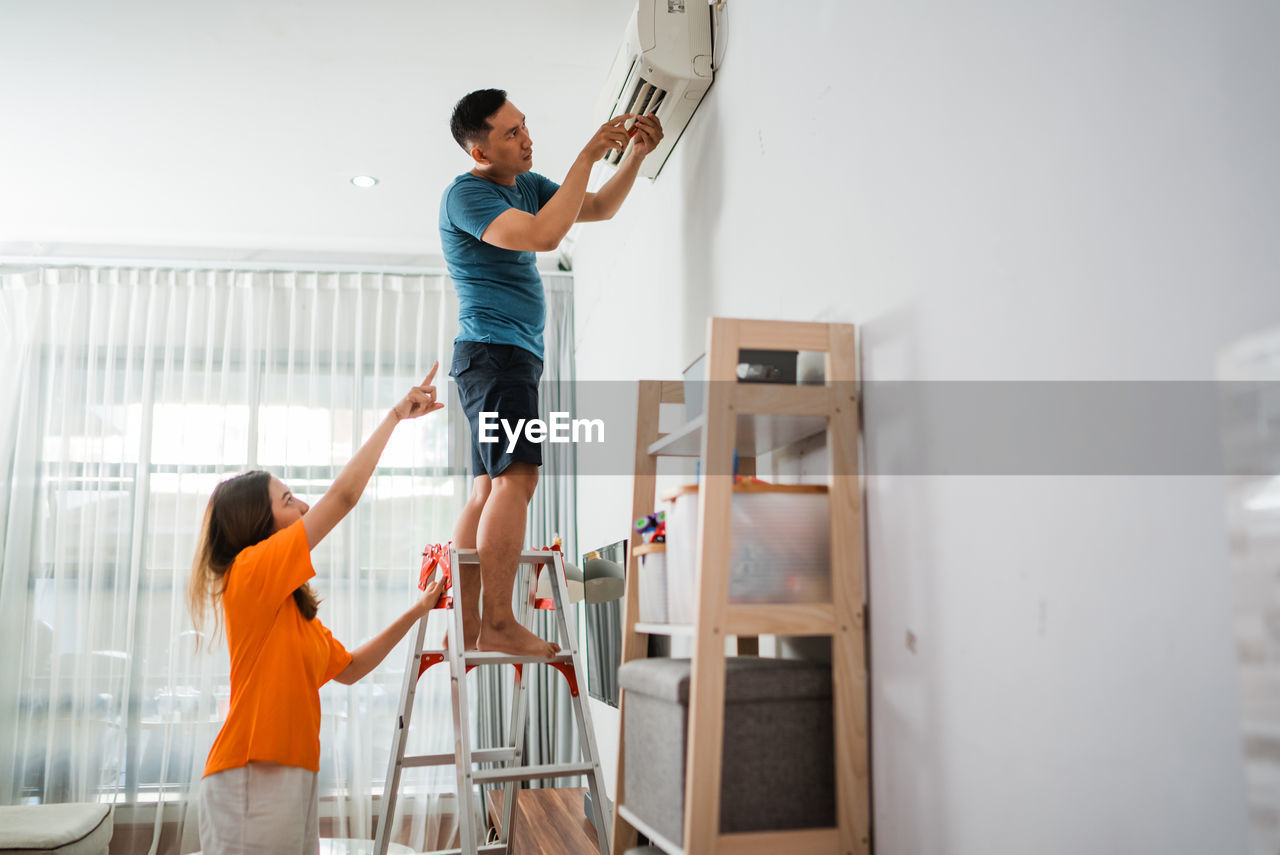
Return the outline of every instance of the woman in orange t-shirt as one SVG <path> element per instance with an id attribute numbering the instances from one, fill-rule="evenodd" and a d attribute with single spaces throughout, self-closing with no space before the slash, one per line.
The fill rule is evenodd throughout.
<path id="1" fill-rule="evenodd" d="M 313 508 L 294 496 L 282 482 L 265 472 L 249 472 L 218 484 L 208 504 L 193 566 L 187 600 L 197 629 L 212 605 L 216 624 L 224 617 L 231 662 L 231 694 L 228 716 L 210 751 L 199 794 L 199 827 L 203 855 L 255 852 L 313 854 L 318 851 L 319 687 L 332 678 L 350 685 L 371 671 L 438 599 L 442 582 L 434 581 L 417 603 L 378 635 L 349 653 L 316 617 L 318 602 L 308 583 L 314 572 L 309 553 L 357 503 L 397 423 L 441 409 L 432 381 L 438 368 L 434 366 L 422 385 L 414 387 L 388 414 Z"/>

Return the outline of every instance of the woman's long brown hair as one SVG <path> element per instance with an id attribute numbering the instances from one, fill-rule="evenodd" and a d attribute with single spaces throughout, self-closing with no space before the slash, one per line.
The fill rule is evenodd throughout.
<path id="1" fill-rule="evenodd" d="M 221 629 L 221 615 L 220 600 L 225 588 L 225 577 L 235 558 L 242 550 L 264 540 L 274 532 L 275 525 L 268 488 L 270 481 L 269 473 L 258 470 L 245 473 L 222 482 L 216 487 L 207 504 L 194 558 L 187 596 L 189 610 L 195 629 L 202 632 L 207 612 L 212 610 L 214 618 L 214 638 Z M 316 616 L 319 602 L 308 583 L 293 591 L 294 600 L 305 619 L 310 620 Z"/>

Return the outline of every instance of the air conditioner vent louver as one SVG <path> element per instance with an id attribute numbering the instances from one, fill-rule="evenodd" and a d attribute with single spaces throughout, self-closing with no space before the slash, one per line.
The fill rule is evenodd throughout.
<path id="1" fill-rule="evenodd" d="M 628 98 L 620 98 L 619 103 L 626 102 L 626 107 L 619 111 L 619 114 L 634 114 L 638 115 L 657 112 L 666 95 L 666 90 L 653 85 L 643 78 L 638 78 Z M 609 152 L 605 157 L 605 161 L 615 166 L 619 164 L 626 149 L 622 151 Z"/>
<path id="2" fill-rule="evenodd" d="M 711 7 L 694 4 L 674 4 L 661 0 L 639 0 L 628 21 L 598 108 L 601 122 L 622 114 L 656 113 L 662 124 L 664 139 L 640 164 L 639 175 L 653 179 L 662 168 L 712 81 Z M 615 167 L 627 157 L 625 151 L 608 153 L 604 160 Z"/>

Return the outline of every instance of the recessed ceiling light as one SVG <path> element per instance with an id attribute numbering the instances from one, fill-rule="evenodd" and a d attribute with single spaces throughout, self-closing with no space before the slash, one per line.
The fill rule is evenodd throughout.
<path id="1" fill-rule="evenodd" d="M 358 175 L 351 178 L 350 182 L 357 187 L 362 188 L 371 188 L 379 183 L 378 179 L 372 176 L 364 175 Z"/>

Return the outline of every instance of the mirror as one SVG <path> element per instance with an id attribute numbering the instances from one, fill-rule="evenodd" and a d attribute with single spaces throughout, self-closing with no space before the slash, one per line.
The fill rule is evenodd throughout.
<path id="1" fill-rule="evenodd" d="M 581 605 L 586 632 L 586 649 L 587 688 L 589 696 L 614 707 L 618 707 L 619 697 L 617 675 L 621 657 L 623 580 L 627 563 L 628 542 L 624 539 L 584 553 L 581 566 L 587 595 Z"/>

